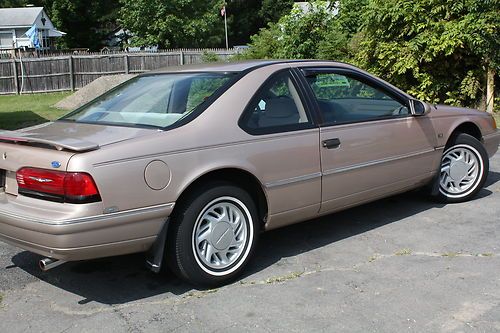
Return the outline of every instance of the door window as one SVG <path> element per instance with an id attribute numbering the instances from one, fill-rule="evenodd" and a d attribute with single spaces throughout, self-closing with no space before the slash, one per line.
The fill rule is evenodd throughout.
<path id="1" fill-rule="evenodd" d="M 346 75 L 333 73 L 320 73 L 312 75 L 308 75 L 307 80 L 316 98 L 325 123 L 339 123 L 352 122 L 400 117 L 409 115 L 410 111 L 406 105 L 402 104 L 383 91 L 371 85 Z"/>

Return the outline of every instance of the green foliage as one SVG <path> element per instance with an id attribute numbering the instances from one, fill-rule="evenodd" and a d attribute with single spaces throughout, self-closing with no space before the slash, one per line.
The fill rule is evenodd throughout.
<path id="1" fill-rule="evenodd" d="M 170 1 L 156 0 L 121 0 L 122 7 L 120 11 L 120 23 L 133 34 L 132 45 L 144 46 L 158 45 L 163 48 L 176 47 L 190 48 L 223 46 L 224 41 L 224 26 L 221 20 L 220 14 L 221 0 L 174 0 Z"/>
<path id="2" fill-rule="evenodd" d="M 332 17 L 327 7 L 326 2 L 315 2 L 310 5 L 310 12 L 305 15 L 299 8 L 294 8 L 289 15 L 283 17 L 278 23 L 278 29 L 283 33 L 278 40 L 281 45 L 277 52 L 278 58 L 314 58 L 316 55 L 316 51 L 324 37 L 325 31 L 330 25 Z"/>
<path id="3" fill-rule="evenodd" d="M 208 97 L 212 95 L 221 87 L 228 81 L 229 77 L 222 77 L 218 78 L 214 77 L 208 77 L 206 78 L 197 78 L 192 81 L 188 96 L 186 109 L 188 112 L 194 110 L 198 106 L 204 102 Z"/>
<path id="4" fill-rule="evenodd" d="M 324 45 L 325 35 L 332 23 L 333 17 L 326 1 L 314 1 L 309 6 L 309 12 L 305 13 L 299 8 L 293 8 L 289 14 L 284 16 L 276 23 L 270 23 L 266 29 L 261 29 L 258 35 L 252 36 L 251 41 L 251 48 L 247 53 L 247 57 L 252 58 L 290 58 L 295 59 L 316 58 L 318 49 L 326 50 L 328 46 Z"/>
<path id="5" fill-rule="evenodd" d="M 27 5 L 31 4 L 37 7 L 46 7 L 46 10 L 52 4 L 53 0 L 0 0 L 0 8 L 7 8 L 24 7 Z"/>
<path id="6" fill-rule="evenodd" d="M 485 71 L 490 68 L 500 71 L 500 2 L 496 0 L 343 0 L 333 5 L 339 12 L 335 15 L 324 1 L 312 1 L 308 13 L 296 9 L 284 16 L 275 24 L 271 24 L 252 37 L 251 48 L 245 55 L 250 58 L 321 58 L 350 62 L 379 76 L 400 87 L 416 97 L 434 103 L 449 103 L 457 105 L 478 106 L 485 92 Z"/>
<path id="7" fill-rule="evenodd" d="M 256 59 L 267 59 L 276 57 L 275 53 L 280 46 L 279 40 L 276 37 L 281 35 L 280 29 L 278 24 L 271 23 L 268 28 L 260 30 L 258 34 L 251 37 L 251 45 L 250 49 L 241 54 L 239 58 Z"/>
<path id="8" fill-rule="evenodd" d="M 276 23 L 270 23 L 267 28 L 260 30 L 258 34 L 251 37 L 251 49 L 245 54 L 249 58 L 288 58 L 301 59 L 312 58 L 333 59 L 345 62 L 351 58 L 351 46 L 352 36 L 361 24 L 361 19 L 357 13 L 365 4 L 369 0 L 343 0 L 340 5 L 332 6 L 326 1 L 310 1 L 308 12 L 304 12 L 299 8 L 294 8 L 289 14 L 285 15 Z M 334 14 L 337 9 L 339 11 L 338 16 Z"/>
<path id="9" fill-rule="evenodd" d="M 202 61 L 205 63 L 212 62 L 216 62 L 220 61 L 220 59 L 218 55 L 216 53 L 212 52 L 204 51 L 202 55 Z"/>
<path id="10" fill-rule="evenodd" d="M 290 12 L 293 6 L 294 2 L 293 0 L 263 0 L 261 8 L 258 13 L 260 18 L 265 22 L 276 22 L 283 16 Z"/>
<path id="11" fill-rule="evenodd" d="M 0 8 L 9 8 L 20 7 L 24 7 L 27 3 L 27 1 L 23 0 L 0 0 Z"/>
<path id="12" fill-rule="evenodd" d="M 91 1 L 81 0 L 52 0 L 51 6 L 48 8 L 50 17 L 56 27 L 62 31 L 67 32 L 66 36 L 58 40 L 58 46 L 65 48 L 89 48 L 92 50 L 98 50 L 102 47 L 103 41 L 108 33 L 113 30 L 116 26 L 115 22 L 119 4 L 118 0 L 95 0 Z"/>
<path id="13" fill-rule="evenodd" d="M 368 4 L 369 0 L 341 0 L 343 1 L 336 2 L 334 6 L 338 11 L 336 18 L 336 22 L 338 22 L 340 31 L 344 32 L 350 37 L 358 32 L 363 22 L 363 14 Z"/>
<path id="14" fill-rule="evenodd" d="M 448 0 L 370 0 L 363 17 L 362 31 L 363 35 L 354 59 L 357 64 L 404 88 L 417 97 L 435 103 L 444 102 L 459 105 L 473 105 L 478 102 L 481 94 L 480 86 L 484 86 L 484 66 L 498 66 L 499 35 L 498 28 L 500 24 L 498 12 L 499 6 L 497 1 L 481 0 L 467 0 L 459 2 Z"/>
<path id="15" fill-rule="evenodd" d="M 261 6 L 262 0 L 234 0 L 230 1 L 227 1 L 226 10 L 228 25 L 229 45 L 245 45 L 249 40 L 250 36 L 258 32 L 259 27 L 263 24 L 258 13 Z M 223 26 L 223 19 L 221 16 L 219 24 Z"/>
<path id="16" fill-rule="evenodd" d="M 294 0 L 235 0 L 229 1 L 215 0 L 120 0 L 122 5 L 120 13 L 120 23 L 135 36 L 132 43 L 137 46 L 155 45 L 172 48 L 184 47 L 188 48 L 209 47 L 221 47 L 225 45 L 224 26 L 224 20 L 219 12 L 225 3 L 228 25 L 228 32 L 230 45 L 245 45 L 249 40 L 250 36 L 256 33 L 269 22 L 277 21 L 282 15 L 291 9 Z"/>

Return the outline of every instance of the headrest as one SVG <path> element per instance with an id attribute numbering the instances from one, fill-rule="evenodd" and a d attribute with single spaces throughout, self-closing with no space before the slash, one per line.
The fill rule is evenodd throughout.
<path id="1" fill-rule="evenodd" d="M 283 118 L 292 116 L 298 114 L 298 110 L 292 98 L 284 97 L 279 97 L 277 98 L 273 98 L 266 101 L 266 106 L 265 110 L 266 114 L 266 117 L 275 118 Z"/>

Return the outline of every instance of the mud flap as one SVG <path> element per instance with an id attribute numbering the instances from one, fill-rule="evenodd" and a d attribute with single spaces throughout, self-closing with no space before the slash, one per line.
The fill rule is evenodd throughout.
<path id="1" fill-rule="evenodd" d="M 146 264 L 149 269 L 155 273 L 159 273 L 161 269 L 163 260 L 168 229 L 169 223 L 169 218 L 167 218 L 156 240 L 146 255 Z"/>
<path id="2" fill-rule="evenodd" d="M 440 182 L 441 168 L 441 162 L 438 167 L 438 169 L 431 183 L 430 191 L 431 196 L 436 197 L 439 195 Z"/>

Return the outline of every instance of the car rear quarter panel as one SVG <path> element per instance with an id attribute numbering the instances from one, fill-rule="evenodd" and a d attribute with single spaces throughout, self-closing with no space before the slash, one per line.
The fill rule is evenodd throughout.
<path id="1" fill-rule="evenodd" d="M 237 124 L 243 110 L 261 84 L 271 73 L 284 68 L 290 68 L 288 64 L 276 64 L 252 71 L 235 84 L 223 95 L 198 117 L 184 126 L 154 135 L 107 146 L 95 151 L 76 155 L 69 161 L 68 170 L 86 170 L 94 176 L 103 200 L 104 210 L 120 211 L 176 201 L 184 190 L 199 177 L 211 171 L 226 168 L 235 168 L 247 171 L 257 177 L 267 196 L 270 214 L 280 213 L 303 207 L 313 207 L 311 211 L 317 211 L 321 195 L 318 129 L 314 129 L 261 136 L 253 136 L 243 131 Z M 147 185 L 145 179 L 145 167 L 155 159 L 164 162 L 168 167 L 171 179 L 164 189 L 154 190 Z M 306 175 L 314 175 L 318 177 L 284 186 L 266 186 L 285 180 L 293 179 Z"/>

